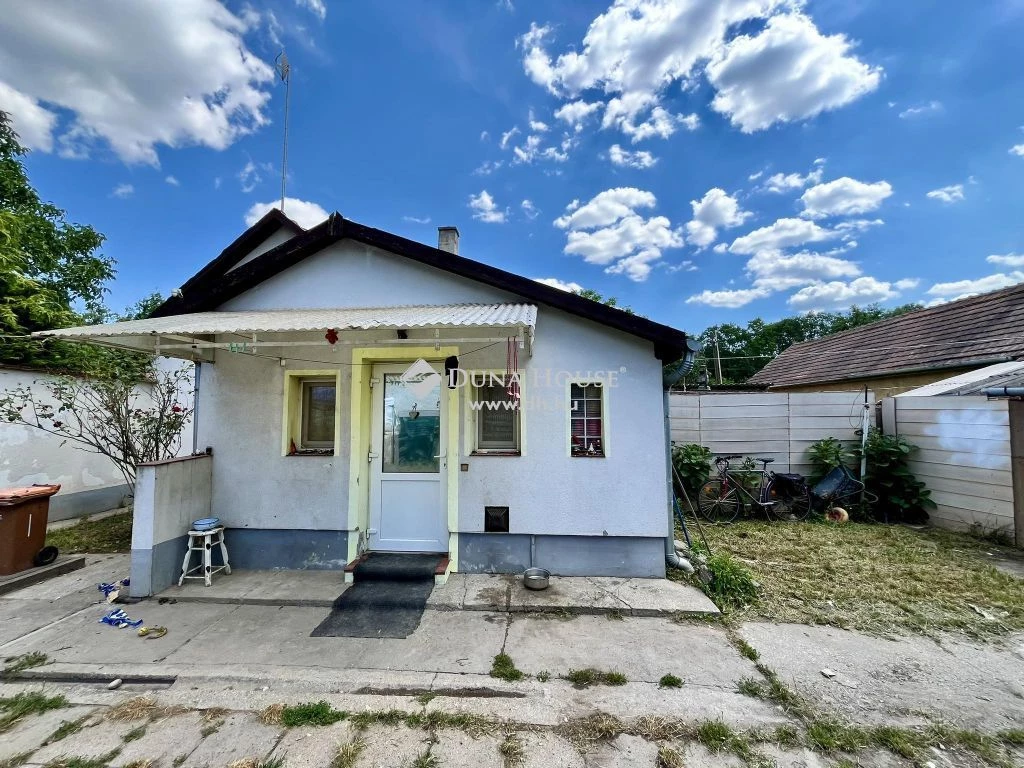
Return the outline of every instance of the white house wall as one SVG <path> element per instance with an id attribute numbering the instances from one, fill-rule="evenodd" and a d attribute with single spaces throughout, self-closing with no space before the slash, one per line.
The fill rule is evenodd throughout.
<path id="1" fill-rule="evenodd" d="M 667 529 L 661 365 L 650 343 L 541 304 L 532 358 L 520 353 L 527 372 L 523 387 L 524 400 L 546 400 L 557 411 L 525 410 L 525 456 L 459 456 L 469 471 L 458 473 L 459 570 L 517 570 L 529 564 L 532 542 L 536 558 L 557 572 L 663 574 L 663 539 Z M 246 560 L 252 547 L 268 558 L 273 538 L 293 553 L 287 567 L 339 567 L 335 554 L 347 534 L 351 374 L 349 346 L 333 351 L 298 347 L 289 353 L 304 359 L 286 363 L 218 351 L 214 365 L 203 365 L 198 426 L 199 444 L 213 446 L 213 512 L 231 528 L 229 546 L 240 567 L 268 567 L 267 561 Z M 222 310 L 305 308 L 523 301 L 520 297 L 350 241 L 342 241 L 222 305 Z M 285 369 L 327 369 L 340 365 L 341 452 L 329 457 L 280 455 Z M 608 457 L 603 459 L 571 458 L 568 453 L 566 381 L 553 376 L 562 370 L 584 377 L 599 371 L 615 371 L 618 385 L 606 391 Z M 482 350 L 472 343 L 461 343 L 460 362 L 465 369 L 505 369 L 505 343 Z M 510 533 L 483 534 L 484 505 L 510 507 Z M 535 383 L 534 373 L 551 370 L 552 381 Z"/>

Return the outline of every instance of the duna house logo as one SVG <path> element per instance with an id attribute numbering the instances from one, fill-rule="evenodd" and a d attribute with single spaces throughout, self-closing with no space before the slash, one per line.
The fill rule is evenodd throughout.
<path id="1" fill-rule="evenodd" d="M 412 363 L 402 374 L 400 380 L 418 397 L 425 397 L 441 384 L 441 375 L 426 361 L 421 358 Z"/>

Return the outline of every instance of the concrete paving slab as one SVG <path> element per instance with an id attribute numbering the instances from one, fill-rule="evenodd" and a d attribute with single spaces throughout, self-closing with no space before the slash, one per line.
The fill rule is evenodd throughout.
<path id="1" fill-rule="evenodd" d="M 585 756 L 585 765 L 589 768 L 635 768 L 635 766 L 653 766 L 657 765 L 658 746 L 639 737 L 623 734 L 611 741 L 600 745 L 597 750 Z"/>
<path id="2" fill-rule="evenodd" d="M 337 754 L 339 746 L 352 740 L 354 731 L 350 724 L 343 721 L 329 726 L 319 727 L 306 727 L 289 729 L 275 748 L 269 759 L 281 758 L 284 768 L 310 768 L 314 766 L 330 766 Z"/>
<path id="3" fill-rule="evenodd" d="M 0 658 L 16 655 L 5 650 L 3 646 L 42 628 L 66 618 L 85 608 L 81 599 L 75 596 L 70 596 L 59 600 L 48 602 L 37 602 L 22 600 L 8 600 L 0 599 Z"/>
<path id="4" fill-rule="evenodd" d="M 509 606 L 509 598 L 515 579 L 512 575 L 493 574 L 465 574 L 465 580 L 466 586 L 463 606 L 465 610 L 492 611 L 507 611 Z"/>
<path id="5" fill-rule="evenodd" d="M 0 576 L 0 596 L 64 575 L 84 567 L 86 562 L 85 557 L 79 555 L 65 556 L 61 555 L 49 565 L 30 568 L 15 574 Z"/>
<path id="6" fill-rule="evenodd" d="M 691 742 L 683 745 L 677 744 L 670 745 L 683 757 L 683 764 L 688 768 L 744 768 L 746 764 L 739 758 L 733 755 L 725 753 L 713 753 L 699 743 Z"/>
<path id="7" fill-rule="evenodd" d="M 525 758 L 522 768 L 551 768 L 555 766 L 562 768 L 585 768 L 584 758 L 573 746 L 553 733 L 543 732 L 528 732 L 519 734 L 519 738 L 523 742 Z"/>
<path id="8" fill-rule="evenodd" d="M 183 768 L 222 768 L 235 761 L 250 758 L 261 760 L 273 751 L 283 734 L 283 729 L 261 724 L 253 713 L 230 713 L 218 730 L 204 738 L 183 763 Z"/>
<path id="9" fill-rule="evenodd" d="M 246 659 L 252 664 L 440 672 L 487 672 L 503 641 L 506 621 L 505 616 L 473 612 L 425 612 L 419 627 L 406 639 L 342 638 L 312 638 L 308 635 L 326 615 L 323 609 L 292 607 L 270 608 L 244 605 L 233 608 L 229 621 L 219 622 L 200 633 L 188 644 L 170 654 L 166 660 L 173 664 L 218 664 L 228 648 L 233 657 Z M 215 606 L 181 606 L 176 607 L 210 608 Z"/>
<path id="10" fill-rule="evenodd" d="M 128 577 L 130 556 L 125 554 L 100 554 L 98 555 L 86 555 L 86 565 L 82 568 L 69 573 L 4 595 L 2 600 L 12 600 L 51 601 L 84 590 L 103 598 L 96 588 L 99 583 L 107 583 Z"/>
<path id="11" fill-rule="evenodd" d="M 385 727 L 373 726 L 361 732 L 357 735 L 365 744 L 364 750 L 356 763 L 357 768 L 386 768 L 409 765 L 421 754 L 430 748 L 429 736 L 425 731 L 403 727 Z"/>
<path id="12" fill-rule="evenodd" d="M 33 754 L 32 762 L 45 764 L 63 757 L 76 757 L 86 759 L 100 758 L 122 747 L 124 734 L 136 727 L 140 724 L 104 721 L 100 725 L 93 724 L 61 740 L 43 747 Z"/>
<path id="13" fill-rule="evenodd" d="M 753 664 L 740 656 L 731 646 L 722 630 L 716 627 L 678 623 L 662 618 L 629 618 L 611 620 L 603 616 L 581 616 L 571 621 L 562 622 L 530 618 L 515 618 L 509 629 L 505 650 L 523 671 L 534 674 L 543 670 L 559 676 L 567 674 L 570 670 L 590 667 L 623 673 L 631 681 L 657 682 L 666 673 L 676 674 L 690 684 L 717 685 L 732 689 L 740 678 L 756 674 Z"/>
<path id="14" fill-rule="evenodd" d="M 114 768 L 122 768 L 138 761 L 152 761 L 155 768 L 171 768 L 175 759 L 187 756 L 203 741 L 202 730 L 204 725 L 201 713 L 191 712 L 160 719 L 145 725 L 145 733 L 141 738 L 125 743 L 121 752 L 110 764 Z"/>
<path id="15" fill-rule="evenodd" d="M 160 661 L 235 610 L 234 606 L 212 605 L 158 605 L 152 601 L 122 607 L 132 619 L 143 619 L 148 626 L 161 625 L 169 628 L 168 636 L 158 639 L 146 639 L 138 637 L 136 631 L 130 628 L 120 629 L 98 622 L 111 606 L 105 604 L 93 606 L 32 634 L 0 646 L 0 655 L 15 655 L 30 651 L 42 651 L 55 661 L 65 661 L 77 663 L 123 663 Z M 228 646 L 217 652 L 222 656 L 227 650 Z"/>
<path id="16" fill-rule="evenodd" d="M 209 588 L 201 582 L 191 581 L 180 587 L 175 585 L 161 592 L 159 597 L 177 600 L 181 602 L 197 602 L 330 608 L 338 597 L 351 585 L 344 583 L 344 573 L 340 571 L 314 570 L 282 570 L 260 571 L 234 569 L 231 574 L 218 574 Z"/>
<path id="17" fill-rule="evenodd" d="M 603 614 L 613 612 L 628 612 L 629 606 L 611 593 L 589 579 L 583 578 L 552 577 L 550 586 L 542 591 L 529 590 L 522 586 L 522 580 L 517 577 L 510 593 L 509 610 L 520 612 L 568 611 L 581 614 Z"/>
<path id="18" fill-rule="evenodd" d="M 635 616 L 650 616 L 684 614 L 697 614 L 720 615 L 718 608 L 705 594 L 695 587 L 663 579 L 617 579 L 602 577 L 592 577 L 588 580 L 610 593 L 627 605 L 631 614 Z"/>
<path id="19" fill-rule="evenodd" d="M 751 624 L 741 627 L 742 636 L 761 654 L 762 661 L 778 673 L 783 681 L 818 704 L 862 722 L 911 724 L 923 721 L 923 715 L 986 731 L 1024 726 L 1024 635 L 1013 636 L 1003 645 L 973 643 L 946 637 L 940 644 L 921 636 L 890 640 L 833 628 L 786 624 Z M 826 668 L 839 673 L 831 680 L 820 672 Z"/>
<path id="20" fill-rule="evenodd" d="M 431 755 L 436 757 L 440 766 L 472 766 L 472 768 L 504 768 L 505 763 L 499 751 L 500 739 L 490 736 L 482 736 L 475 738 L 459 731 L 443 730 L 438 733 L 438 741 L 431 749 Z"/>
<path id="21" fill-rule="evenodd" d="M 467 587 L 467 574 L 456 574 L 449 574 L 446 583 L 436 585 L 427 600 L 427 610 L 462 610 L 465 603 Z"/>
<path id="22" fill-rule="evenodd" d="M 73 706 L 58 710 L 53 710 L 36 715 L 25 717 L 0 737 L 0 763 L 16 756 L 34 751 L 65 722 L 72 722 L 95 713 L 98 709 L 88 706 Z"/>

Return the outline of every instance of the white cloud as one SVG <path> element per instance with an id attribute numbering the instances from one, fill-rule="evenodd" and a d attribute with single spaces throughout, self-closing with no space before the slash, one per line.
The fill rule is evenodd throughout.
<path id="1" fill-rule="evenodd" d="M 515 10 L 512 0 L 497 0 L 496 6 L 511 13 Z"/>
<path id="2" fill-rule="evenodd" d="M 0 107 L 10 115 L 14 129 L 25 147 L 51 153 L 53 146 L 53 131 L 57 121 L 57 115 L 41 106 L 36 100 L 15 90 L 4 82 L 0 82 Z"/>
<path id="3" fill-rule="evenodd" d="M 325 19 L 327 10 L 324 0 L 295 0 L 295 4 L 300 7 L 304 8 L 318 17 L 321 21 Z"/>
<path id="4" fill-rule="evenodd" d="M 480 134 L 480 141 L 483 142 L 487 141 L 489 138 L 489 133 L 487 130 L 483 130 Z"/>
<path id="5" fill-rule="evenodd" d="M 575 282 L 569 282 L 563 281 L 557 278 L 533 278 L 533 280 L 539 283 L 568 292 L 575 293 L 583 290 L 583 286 Z"/>
<path id="6" fill-rule="evenodd" d="M 31 135 L 33 145 L 44 151 L 56 144 L 63 157 L 84 157 L 104 141 L 124 162 L 158 165 L 157 144 L 172 147 L 199 145 L 221 150 L 268 122 L 264 110 L 270 97 L 267 89 L 274 77 L 271 67 L 248 49 L 244 39 L 248 24 L 215 0 L 178 0 L 166 3 L 122 3 L 115 0 L 98 0 L 86 4 L 66 3 L 61 6 L 59 27 L 54 26 L 53 8 L 33 1 L 6 6 L 0 32 L 0 71 L 6 84 L 5 104 L 15 90 L 14 104 L 22 104 L 16 125 Z M 70 111 L 70 122 L 60 126 L 38 112 L 25 111 L 25 100 L 31 105 L 46 105 Z"/>
<path id="7" fill-rule="evenodd" d="M 884 200 L 892 195 L 892 187 L 887 181 L 871 183 L 862 182 L 848 177 L 841 178 L 815 186 L 805 191 L 800 199 L 804 206 L 804 215 L 813 218 L 819 218 L 837 215 L 843 216 L 867 213 L 880 207 Z"/>
<path id="8" fill-rule="evenodd" d="M 781 218 L 771 224 L 755 230 L 734 240 L 729 249 L 732 253 L 753 254 L 765 249 L 778 251 L 787 248 L 800 246 L 807 243 L 820 242 L 840 238 L 844 233 L 837 229 L 828 229 L 806 219 L 794 218 Z"/>
<path id="9" fill-rule="evenodd" d="M 409 223 L 422 224 L 420 225 L 427 224 L 431 223 L 431 218 L 428 216 L 420 217 L 408 215 L 403 215 L 402 220 Z"/>
<path id="10" fill-rule="evenodd" d="M 257 164 L 250 158 L 237 175 L 241 188 L 244 193 L 250 193 L 263 182 L 263 173 L 269 173 L 273 171 L 273 166 L 269 163 L 261 163 Z"/>
<path id="11" fill-rule="evenodd" d="M 834 281 L 810 285 L 794 293 L 786 302 L 791 306 L 802 311 L 844 309 L 852 305 L 863 305 L 885 301 L 898 297 L 900 293 L 892 283 L 878 280 L 868 275 L 848 282 Z"/>
<path id="12" fill-rule="evenodd" d="M 509 146 L 510 142 L 515 136 L 519 134 L 519 130 L 517 126 L 513 126 L 511 129 L 502 133 L 499 143 L 500 148 L 504 150 Z"/>
<path id="13" fill-rule="evenodd" d="M 779 291 L 837 279 L 858 277 L 862 272 L 856 263 L 831 255 L 804 251 L 788 255 L 778 251 L 764 250 L 751 257 L 746 264 L 747 274 L 753 279 L 754 287 L 772 291 Z"/>
<path id="14" fill-rule="evenodd" d="M 752 216 L 752 213 L 742 210 L 737 200 L 718 187 L 708 190 L 700 201 L 690 200 L 694 219 L 686 224 L 688 242 L 701 248 L 709 246 L 716 240 L 719 229 L 739 226 Z"/>
<path id="15" fill-rule="evenodd" d="M 213 183 L 214 189 L 218 189 L 221 187 L 222 181 L 222 177 L 218 176 L 214 178 Z"/>
<path id="16" fill-rule="evenodd" d="M 930 191 L 926 193 L 926 197 L 930 199 L 936 199 L 948 204 L 965 200 L 964 188 L 962 184 L 955 184 Z"/>
<path id="17" fill-rule="evenodd" d="M 120 183 L 112 190 L 111 195 L 117 198 L 124 199 L 133 196 L 135 191 L 133 185 L 129 183 Z"/>
<path id="18" fill-rule="evenodd" d="M 576 100 L 578 101 L 568 102 L 554 112 L 554 117 L 567 123 L 577 132 L 582 130 L 587 119 L 590 115 L 599 110 L 603 105 L 599 102 L 588 103 L 582 100 Z"/>
<path id="19" fill-rule="evenodd" d="M 770 18 L 764 30 L 755 36 L 740 35 L 721 47 L 707 67 L 708 79 L 717 92 L 711 105 L 745 133 L 766 129 L 775 123 L 802 120 L 845 105 L 876 89 L 881 79 L 881 70 L 868 66 L 851 54 L 852 44 L 843 34 L 823 36 L 811 19 L 801 13 L 788 13 Z"/>
<path id="20" fill-rule="evenodd" d="M 530 164 L 539 159 L 545 159 L 557 162 L 565 162 L 569 157 L 568 152 L 575 144 L 575 140 L 567 136 L 562 141 L 559 147 L 554 146 L 542 147 L 544 137 L 538 134 L 527 135 L 525 142 L 512 148 L 514 158 L 512 163 L 516 165 L 521 164 Z"/>
<path id="21" fill-rule="evenodd" d="M 815 163 L 814 168 L 802 177 L 799 173 L 775 173 L 766 180 L 761 188 L 769 193 L 781 194 L 802 189 L 808 185 L 817 184 L 821 181 L 824 171 L 824 159 L 819 158 Z"/>
<path id="22" fill-rule="evenodd" d="M 720 254 L 724 254 L 728 252 L 729 248 L 729 244 L 724 242 L 715 245 L 712 249 L 714 253 Z"/>
<path id="23" fill-rule="evenodd" d="M 472 217 L 486 223 L 505 223 L 507 219 L 508 213 L 507 209 L 503 210 L 498 207 L 493 198 L 487 190 L 482 190 L 479 194 L 470 196 L 468 205 L 473 212 Z"/>
<path id="24" fill-rule="evenodd" d="M 325 209 L 316 203 L 286 196 L 285 201 L 284 212 L 287 217 L 305 229 L 309 229 L 323 222 L 329 215 Z M 272 209 L 280 209 L 282 202 L 278 199 L 272 202 L 256 203 L 249 208 L 244 217 L 247 226 L 252 226 Z"/>
<path id="25" fill-rule="evenodd" d="M 696 130 L 700 125 L 699 117 L 694 114 L 690 115 L 672 114 L 660 106 L 653 106 L 656 102 L 656 97 L 647 94 L 630 93 L 610 99 L 606 106 L 601 127 L 608 128 L 616 127 L 636 143 L 655 136 L 666 139 L 675 133 L 679 125 L 691 131 Z M 649 113 L 645 120 L 639 117 L 649 109 Z"/>
<path id="26" fill-rule="evenodd" d="M 521 209 L 526 217 L 531 220 L 536 219 L 540 212 L 539 210 L 532 201 L 528 199 L 524 199 L 520 204 Z"/>
<path id="27" fill-rule="evenodd" d="M 632 152 L 627 150 L 623 150 L 618 144 L 613 144 L 609 150 L 609 159 L 613 165 L 642 169 L 650 168 L 657 163 L 657 159 L 650 152 L 641 150 Z"/>
<path id="28" fill-rule="evenodd" d="M 654 208 L 657 200 L 652 193 L 634 188 L 625 187 L 605 190 L 581 206 L 577 199 L 567 206 L 566 213 L 554 221 L 555 226 L 568 231 L 564 253 L 581 255 L 586 262 L 605 266 L 605 271 L 614 274 L 625 274 L 634 281 L 643 281 L 649 276 L 652 265 L 661 260 L 663 250 L 683 246 L 683 237 L 678 228 L 673 228 L 669 219 L 662 216 L 645 217 L 638 209 Z"/>
<path id="29" fill-rule="evenodd" d="M 165 183 L 176 187 L 180 186 L 180 182 L 174 175 L 169 175 L 165 177 Z"/>
<path id="30" fill-rule="evenodd" d="M 986 257 L 986 261 L 990 263 L 1013 267 L 1024 267 L 1024 255 L 1013 253 L 1002 255 L 993 254 Z"/>
<path id="31" fill-rule="evenodd" d="M 895 281 L 893 284 L 895 288 L 901 291 L 908 290 L 915 288 L 920 284 L 920 279 L 914 278 L 905 278 Z"/>
<path id="32" fill-rule="evenodd" d="M 899 118 L 904 119 L 914 118 L 926 116 L 942 111 L 943 107 L 940 101 L 933 100 L 927 103 L 917 106 L 907 108 L 899 113 Z"/>
<path id="33" fill-rule="evenodd" d="M 698 294 L 690 296 L 686 301 L 687 304 L 701 304 L 718 308 L 739 308 L 759 299 L 765 298 L 771 293 L 767 289 L 759 288 L 752 288 L 748 289 L 726 290 L 713 291 L 705 290 Z"/>
<path id="34" fill-rule="evenodd" d="M 503 160 L 498 160 L 494 161 L 485 161 L 473 171 L 474 175 L 489 175 L 503 166 L 504 162 Z"/>
<path id="35" fill-rule="evenodd" d="M 748 181 L 755 181 L 759 179 L 763 175 L 764 171 L 763 170 L 752 174 L 748 175 Z"/>
<path id="36" fill-rule="evenodd" d="M 528 123 L 531 131 L 538 133 L 543 133 L 549 131 L 549 126 L 545 123 L 536 119 L 533 109 L 531 108 L 528 115 Z"/>
<path id="37" fill-rule="evenodd" d="M 1004 288 L 1024 282 L 1024 271 L 1014 271 L 1007 273 L 998 273 L 975 279 L 969 279 L 935 284 L 926 291 L 928 295 L 941 297 L 954 300 Z"/>
<path id="38" fill-rule="evenodd" d="M 1024 157 L 1024 144 L 1019 144 L 1011 147 L 1009 152 L 1018 156 Z"/>

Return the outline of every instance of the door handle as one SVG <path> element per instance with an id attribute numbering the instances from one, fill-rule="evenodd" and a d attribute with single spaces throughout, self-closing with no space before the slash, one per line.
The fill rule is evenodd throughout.
<path id="1" fill-rule="evenodd" d="M 368 463 L 372 463 L 373 459 L 378 458 L 379 458 L 380 454 L 373 453 L 368 451 L 367 458 Z"/>
<path id="2" fill-rule="evenodd" d="M 432 456 L 435 458 L 446 458 L 446 454 L 441 454 L 437 455 Z"/>

